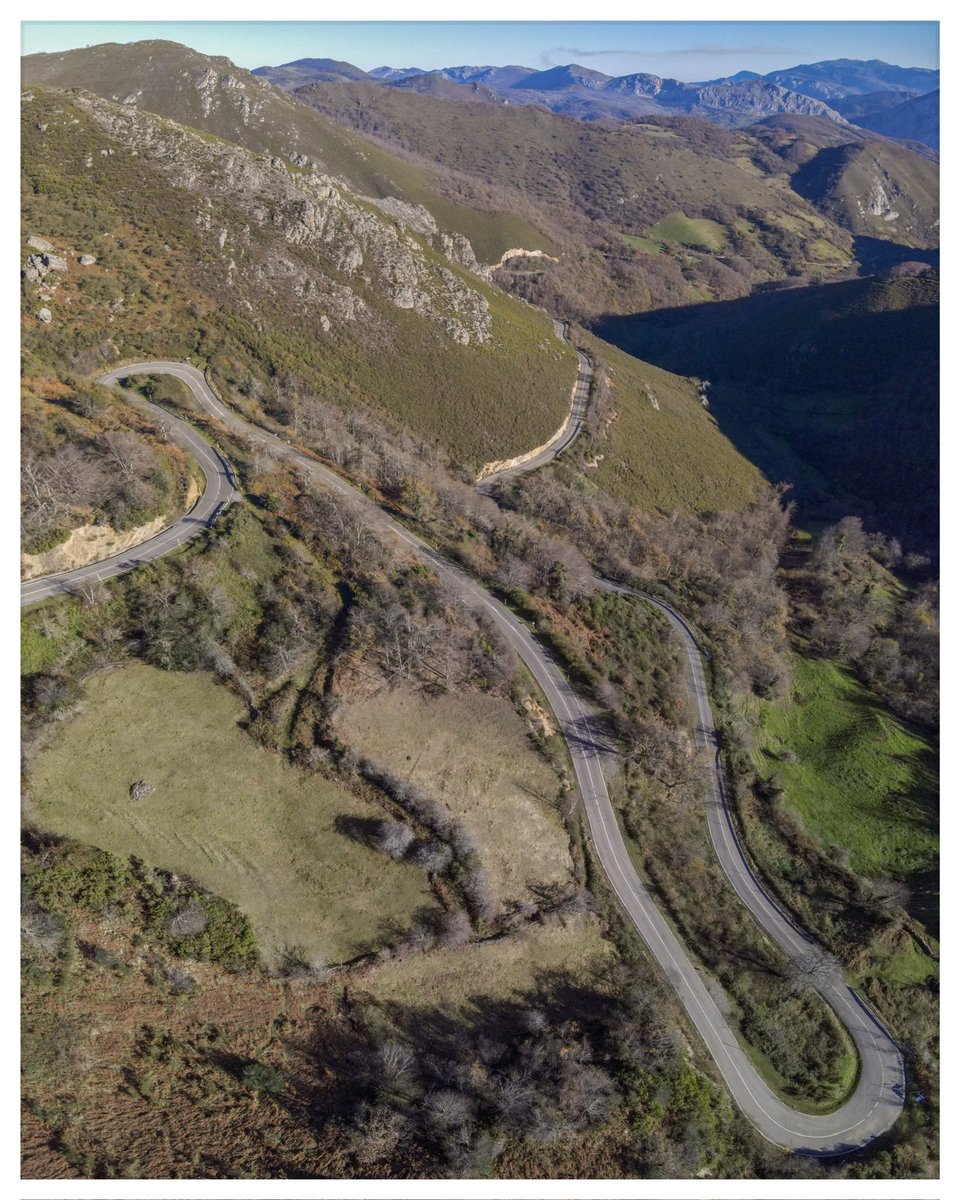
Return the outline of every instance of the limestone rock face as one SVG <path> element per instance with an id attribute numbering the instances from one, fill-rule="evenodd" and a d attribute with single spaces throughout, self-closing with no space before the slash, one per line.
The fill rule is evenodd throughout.
<path id="1" fill-rule="evenodd" d="M 22 276 L 31 282 L 38 282 L 42 280 L 48 272 L 48 268 L 40 255 L 35 254 L 29 257 L 22 271 Z"/>
<path id="2" fill-rule="evenodd" d="M 484 343 L 491 339 L 489 304 L 482 292 L 452 266 L 474 270 L 477 262 L 467 238 L 441 232 L 427 209 L 392 198 L 374 201 L 352 194 L 344 183 L 315 169 L 300 171 L 276 155 L 257 155 L 226 143 L 212 142 L 137 109 L 118 108 L 94 97 L 78 96 L 75 101 L 132 154 L 150 157 L 176 186 L 194 195 L 196 222 L 224 260 L 224 277 L 230 279 L 243 257 L 248 257 L 246 274 L 271 291 L 317 306 L 330 323 L 362 319 L 376 325 L 382 300 L 432 323 L 458 345 Z M 195 83 L 199 92 L 213 103 L 231 84 L 210 71 Z M 291 249 L 290 256 L 277 249 L 277 238 L 264 239 L 259 230 L 278 230 Z M 226 209 L 241 219 L 225 227 Z"/>

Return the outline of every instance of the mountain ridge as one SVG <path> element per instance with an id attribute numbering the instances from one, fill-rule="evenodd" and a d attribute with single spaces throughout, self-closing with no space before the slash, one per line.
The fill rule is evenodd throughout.
<path id="1" fill-rule="evenodd" d="M 322 60 L 311 78 L 301 68 L 294 77 L 302 83 L 368 80 L 386 86 L 403 85 L 418 90 L 429 90 L 428 80 L 448 79 L 455 85 L 482 84 L 509 103 L 539 104 L 582 120 L 621 119 L 658 112 L 686 112 L 732 128 L 778 112 L 795 112 L 824 117 L 842 124 L 848 119 L 839 105 L 850 96 L 877 96 L 877 109 L 884 107 L 883 92 L 900 91 L 916 96 L 939 88 L 939 69 L 902 67 L 877 60 L 836 59 L 761 74 L 747 70 L 704 82 L 687 82 L 642 71 L 614 77 L 574 62 L 542 69 L 516 65 L 502 67 L 465 65 L 428 69 L 380 67 L 367 73 L 347 63 L 339 74 L 331 71 L 330 60 Z M 296 86 L 291 70 L 307 59 L 278 67 L 257 67 L 254 73 L 284 87 Z M 932 146 L 933 142 L 914 132 L 913 137 Z M 448 90 L 443 94 L 454 100 L 458 94 Z"/>

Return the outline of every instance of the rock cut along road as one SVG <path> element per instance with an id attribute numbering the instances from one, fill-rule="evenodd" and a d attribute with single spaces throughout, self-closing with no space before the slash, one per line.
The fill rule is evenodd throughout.
<path id="1" fill-rule="evenodd" d="M 347 502 L 365 505 L 372 525 L 398 540 L 455 587 L 472 607 L 487 614 L 533 675 L 550 704 L 568 746 L 598 860 L 622 906 L 665 973 L 723 1077 L 735 1102 L 763 1137 L 785 1149 L 819 1155 L 839 1154 L 861 1148 L 891 1128 L 904 1104 L 905 1072 L 898 1046 L 878 1018 L 836 970 L 816 988 L 850 1032 L 861 1060 L 856 1090 L 840 1108 L 828 1114 L 808 1115 L 788 1106 L 761 1078 L 717 1003 L 711 990 L 641 882 L 621 833 L 606 785 L 602 759 L 610 751 L 599 716 L 585 705 L 532 631 L 483 587 L 394 520 L 341 477 L 271 433 L 255 427 L 220 402 L 199 370 L 189 364 L 162 361 L 131 364 L 112 371 L 97 381 L 110 387 L 129 374 L 170 375 L 186 383 L 201 409 L 250 441 L 268 446 Z M 600 579 L 597 586 L 635 596 L 663 611 L 685 648 L 687 685 L 693 712 L 697 714 L 696 744 L 711 756 L 712 776 L 707 812 L 711 838 L 721 864 L 740 900 L 792 960 L 802 965 L 818 948 L 770 898 L 741 848 L 729 807 L 698 641 L 682 617 L 665 602 Z M 192 511 L 158 536 L 112 559 L 20 585 L 22 605 L 81 587 L 91 579 L 111 577 L 166 554 L 209 525 L 236 495 L 234 477 L 227 461 L 183 421 L 143 400 L 134 400 L 159 414 L 173 440 L 196 455 L 204 472 L 207 490 Z"/>
<path id="2" fill-rule="evenodd" d="M 486 493 L 492 490 L 495 483 L 530 472 L 554 460 L 573 443 L 580 432 L 588 409 L 593 373 L 592 361 L 586 353 L 575 347 L 578 360 L 578 374 L 574 385 L 569 413 L 562 427 L 535 455 L 521 456 L 521 460 L 513 465 L 483 476 L 477 483 L 478 490 Z M 556 337 L 570 345 L 569 326 L 566 321 L 554 320 Z"/>

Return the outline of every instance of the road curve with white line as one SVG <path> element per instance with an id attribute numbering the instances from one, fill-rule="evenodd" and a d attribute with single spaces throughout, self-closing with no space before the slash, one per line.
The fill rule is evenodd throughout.
<path id="1" fill-rule="evenodd" d="M 204 490 L 189 512 L 172 522 L 168 527 L 147 540 L 105 559 L 80 567 L 21 582 L 21 606 L 57 595 L 77 591 L 85 586 L 115 577 L 176 550 L 185 542 L 213 525 L 220 514 L 238 495 L 232 470 L 226 459 L 187 423 L 171 416 L 167 411 L 132 392 L 124 392 L 126 400 L 157 419 L 170 441 L 191 454 L 200 466 L 204 476 Z M 96 381 L 101 384 L 115 387 L 118 380 L 132 374 L 147 373 L 144 368 L 152 364 L 139 364 L 134 367 L 112 372 Z"/>
<path id="2" fill-rule="evenodd" d="M 310 477 L 343 498 L 367 506 L 371 522 L 386 535 L 399 540 L 440 575 L 451 582 L 470 605 L 486 613 L 538 681 L 566 739 L 598 860 L 621 904 L 664 971 L 722 1075 L 736 1104 L 764 1138 L 787 1150 L 830 1156 L 861 1148 L 888 1130 L 900 1115 L 904 1103 L 905 1077 L 903 1059 L 892 1037 L 858 994 L 846 984 L 839 970 L 817 987 L 852 1035 L 861 1061 L 856 1089 L 843 1106 L 829 1114 L 808 1115 L 791 1108 L 768 1087 L 750 1061 L 704 979 L 641 882 L 620 831 L 604 778 L 603 757 L 610 752 L 598 714 L 585 705 L 534 633 L 487 590 L 382 511 L 359 490 L 309 456 L 269 432 L 253 426 L 220 402 L 199 370 L 185 363 L 161 362 L 134 363 L 112 371 L 97 382 L 113 386 L 126 375 L 169 374 L 185 383 L 203 410 L 252 442 L 271 447 Z M 635 595 L 663 611 L 682 640 L 686 653 L 687 686 L 697 721 L 697 745 L 712 755 L 712 782 L 707 808 L 711 837 L 721 863 L 740 899 L 791 959 L 802 963 L 816 946 L 770 898 L 743 853 L 729 809 L 699 648 L 690 628 L 668 604 L 607 581 L 597 581 L 605 589 Z M 155 538 L 108 561 L 20 585 L 22 605 L 81 586 L 92 577 L 107 578 L 173 551 L 181 541 L 209 525 L 236 494 L 230 465 L 184 422 L 151 405 L 163 420 L 172 439 L 198 455 L 208 486 L 192 512 Z"/>
<path id="3" fill-rule="evenodd" d="M 570 410 L 564 424 L 554 437 L 536 454 L 514 465 L 484 476 L 477 484 L 478 491 L 489 493 L 497 482 L 530 472 L 554 460 L 573 443 L 581 430 L 588 408 L 593 372 L 592 362 L 589 355 L 574 346 L 578 359 L 578 375 L 574 386 Z M 569 336 L 569 323 L 556 319 L 554 323 L 556 336 L 568 345 L 572 345 Z"/>

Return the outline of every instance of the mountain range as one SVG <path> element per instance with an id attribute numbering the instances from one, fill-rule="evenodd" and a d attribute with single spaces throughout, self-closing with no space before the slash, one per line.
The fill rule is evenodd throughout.
<path id="1" fill-rule="evenodd" d="M 779 420 L 767 397 L 783 391 L 779 377 L 754 381 L 748 408 L 734 406 L 737 364 L 716 357 L 724 346 L 724 313 L 748 334 L 779 313 L 797 345 L 768 337 L 754 358 L 775 365 L 827 354 L 833 329 L 814 320 L 831 295 L 865 313 L 851 327 L 858 345 L 915 346 L 913 309 L 932 313 L 939 232 L 938 169 L 935 159 L 843 120 L 784 111 L 734 130 L 679 112 L 618 123 L 576 121 L 537 105 L 485 103 L 485 82 L 438 77 L 446 89 L 476 90 L 480 102 L 469 104 L 341 73 L 290 91 L 217 58 L 168 42 L 148 41 L 32 56 L 22 60 L 30 228 L 62 253 L 93 254 L 98 263 L 50 294 L 48 323 L 37 315 L 37 287 L 24 285 L 29 352 L 66 376 L 126 357 L 203 353 L 224 384 L 284 418 L 286 390 L 306 389 L 346 408 L 360 403 L 432 443 L 472 472 L 510 446 L 538 445 L 562 417 L 572 364 L 543 311 L 589 327 L 669 371 L 717 381 L 717 404 L 704 411 L 690 380 L 669 376 L 684 413 L 663 458 L 681 463 L 693 434 L 710 440 L 710 480 L 726 479 L 738 461 L 726 433 L 775 478 L 791 479 L 806 510 L 857 512 L 922 548 L 930 543 L 929 509 L 897 496 L 898 520 L 870 482 L 876 444 L 823 417 L 823 447 L 843 435 L 857 463 L 821 451 Z M 654 431 L 632 435 L 625 424 L 615 426 L 596 473 L 630 501 L 674 505 L 642 461 Z M 876 405 L 854 358 L 832 354 L 831 386 L 860 423 Z M 643 387 L 663 397 L 663 380 L 627 386 L 626 361 L 598 343 L 597 358 L 621 363 L 617 411 L 657 412 Z M 907 353 L 885 372 L 884 404 L 930 392 Z M 666 333 L 684 313 L 696 318 L 698 357 L 674 350 Z M 888 287 L 836 290 L 864 275 L 894 271 L 908 282 Z M 537 403 L 513 404 L 513 381 L 520 377 Z M 874 482 L 918 477 L 894 465 Z M 925 417 L 910 442 L 934 443 Z M 794 457 L 773 453 L 784 440 Z"/>
<path id="2" fill-rule="evenodd" d="M 656 114 L 693 114 L 729 128 L 743 127 L 767 116 L 788 113 L 825 118 L 840 124 L 850 121 L 886 135 L 918 141 L 935 148 L 939 145 L 939 70 L 911 68 L 881 62 L 840 59 L 802 65 L 761 75 L 748 70 L 705 82 L 686 82 L 642 72 L 613 76 L 573 63 L 540 70 L 520 65 L 494 66 L 461 65 L 438 69 L 379 67 L 367 73 L 349 63 L 323 58 L 304 58 L 278 67 L 260 66 L 253 73 L 291 91 L 308 84 L 364 81 L 456 99 L 502 104 L 537 105 L 583 120 L 621 120 Z M 923 103 L 889 119 L 890 95 L 896 96 L 896 107 L 924 97 Z"/>

